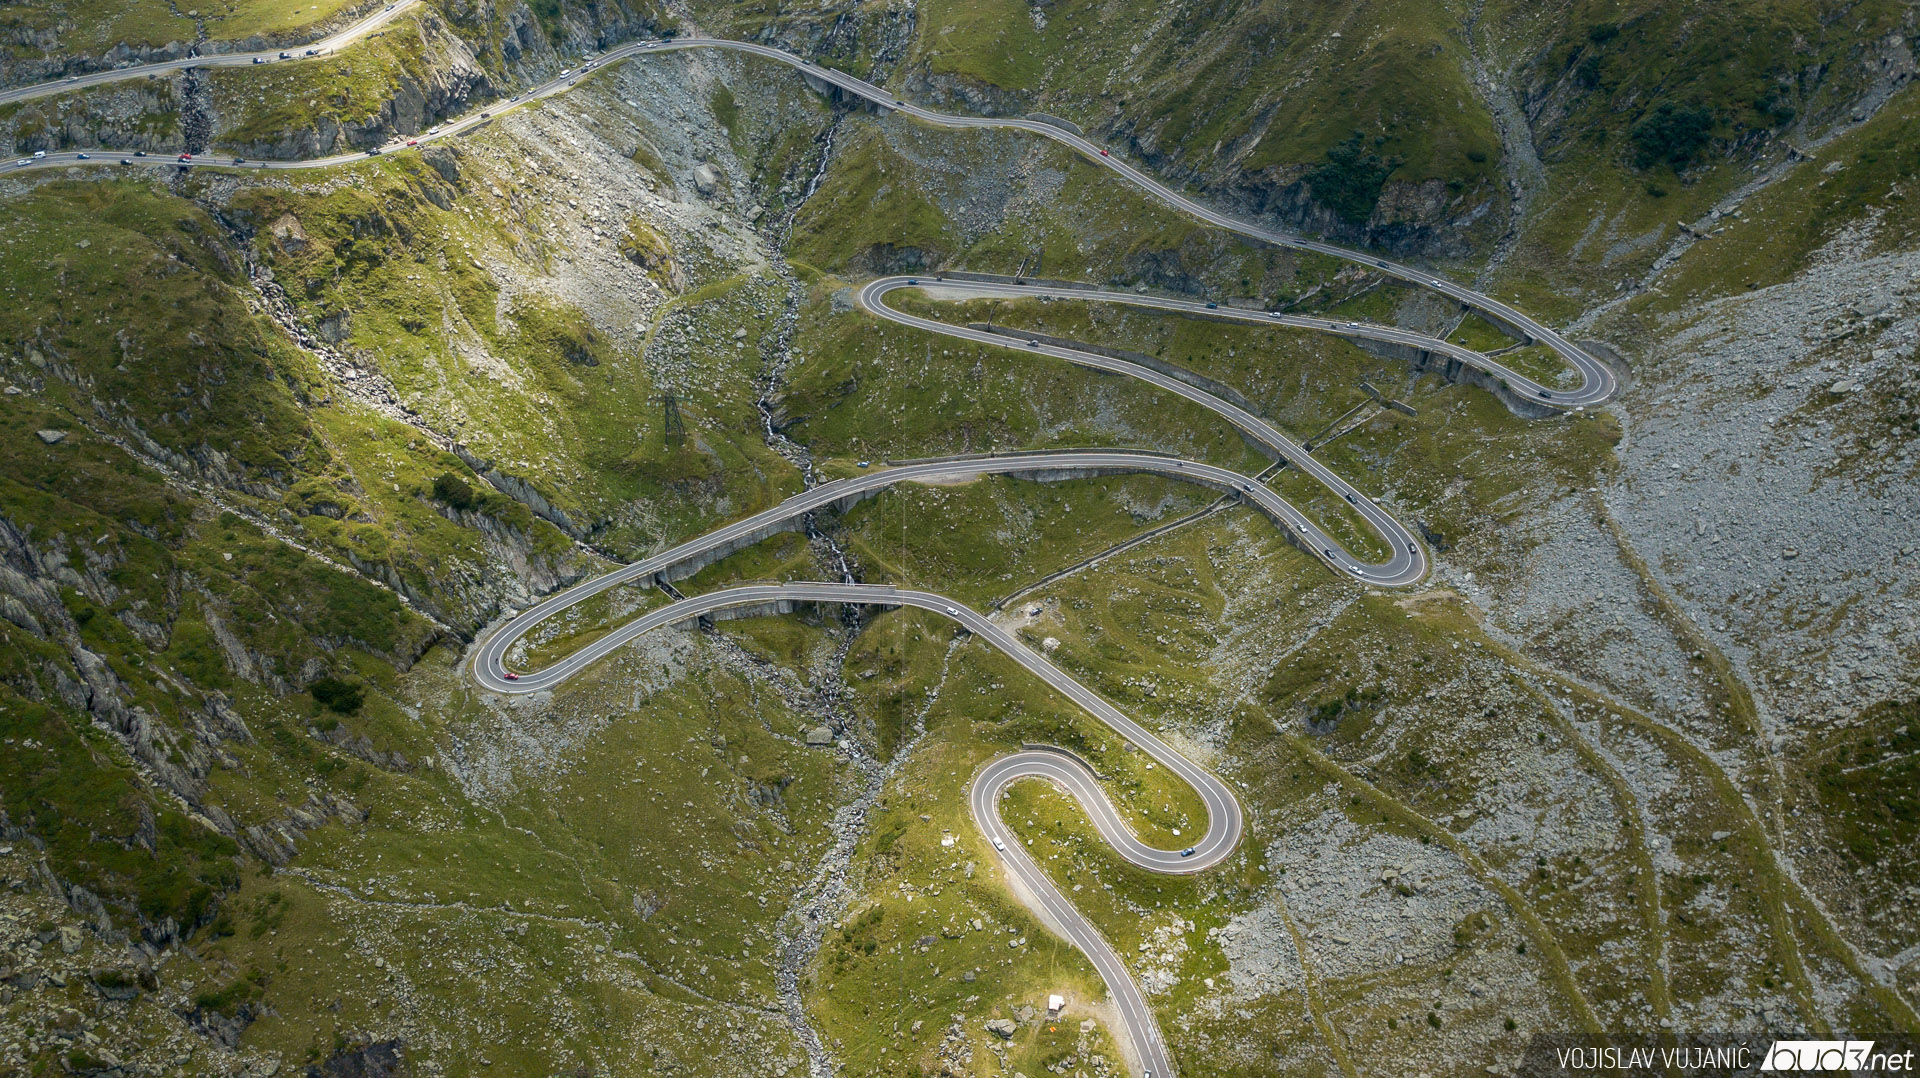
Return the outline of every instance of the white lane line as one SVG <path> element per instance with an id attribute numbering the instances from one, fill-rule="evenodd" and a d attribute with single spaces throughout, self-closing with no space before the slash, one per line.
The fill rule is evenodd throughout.
<path id="1" fill-rule="evenodd" d="M 1042 905 L 1041 915 L 1092 960 L 1113 995 L 1135 1057 L 1157 1075 L 1171 1075 L 1172 1065 L 1154 1015 L 1124 964 L 1099 933 L 1036 865 L 997 814 L 997 799 L 1006 786 L 1025 778 L 1041 778 L 1063 785 L 1086 810 L 1097 831 L 1129 862 L 1151 871 L 1182 874 L 1203 871 L 1232 855 L 1245 829 L 1244 811 L 1229 787 L 978 612 L 938 593 L 880 585 L 794 583 L 779 585 L 752 585 L 689 597 L 641 616 L 619 632 L 622 644 L 647 631 L 724 608 L 772 601 L 849 603 L 915 607 L 948 617 L 1009 657 L 1191 785 L 1209 814 L 1207 832 L 1192 844 L 1193 855 L 1149 846 L 1135 835 L 1085 765 L 1062 753 L 1027 750 L 991 761 L 972 783 L 968 802 L 983 835 L 1004 840 L 1003 863 Z M 509 681 L 491 649 L 477 654 L 472 671 L 482 686 L 501 693 L 520 694 L 548 690 L 583 667 L 562 661 L 533 679 Z"/>

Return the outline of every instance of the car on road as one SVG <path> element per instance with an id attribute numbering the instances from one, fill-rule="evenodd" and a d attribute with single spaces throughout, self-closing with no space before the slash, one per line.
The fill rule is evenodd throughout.
<path id="1" fill-rule="evenodd" d="M 257 65 L 265 62 L 264 58 L 256 56 L 252 58 L 251 63 Z"/>
<path id="2" fill-rule="evenodd" d="M 31 159 L 21 159 L 16 162 L 17 166 L 23 167 L 31 165 L 32 163 Z"/>
<path id="3" fill-rule="evenodd" d="M 1109 157 L 1110 155 L 1109 151 L 1103 147 L 1100 151 L 1100 155 L 1104 157 Z"/>
<path id="4" fill-rule="evenodd" d="M 192 154 L 182 152 L 177 159 L 181 162 L 191 162 L 193 159 Z"/>
<path id="5" fill-rule="evenodd" d="M 562 78 L 566 77 L 572 73 L 572 69 L 563 69 L 559 74 Z"/>
<path id="6" fill-rule="evenodd" d="M 148 156 L 147 151 L 135 151 L 134 156 L 137 157 L 144 157 Z"/>
<path id="7" fill-rule="evenodd" d="M 411 139 L 406 142 L 406 146 L 410 147 L 414 147 L 419 144 L 418 139 Z"/>
<path id="8" fill-rule="evenodd" d="M 86 160 L 90 159 L 90 155 L 85 153 L 80 153 L 76 155 L 76 159 L 81 160 Z"/>
<path id="9" fill-rule="evenodd" d="M 907 285 L 917 285 L 917 278 L 909 278 L 905 281 Z"/>
<path id="10" fill-rule="evenodd" d="M 1377 267 L 1383 268 L 1387 268 L 1388 264 L 1384 261 L 1376 260 L 1375 263 Z"/>
<path id="11" fill-rule="evenodd" d="M 134 162 L 129 158 L 122 158 L 119 163 L 124 166 L 129 166 Z"/>
<path id="12" fill-rule="evenodd" d="M 32 158 L 36 160 L 43 159 L 46 155 L 46 151 L 42 150 L 32 152 Z"/>
<path id="13" fill-rule="evenodd" d="M 370 147 L 365 151 L 367 156 L 374 156 L 382 153 L 381 147 Z"/>
<path id="14" fill-rule="evenodd" d="M 1329 559 L 1335 558 L 1333 551 L 1329 548 L 1323 548 L 1323 555 Z"/>
<path id="15" fill-rule="evenodd" d="M 957 617 L 959 614 L 959 610 L 955 607 L 951 606 L 947 606 L 945 610 L 948 615 Z"/>
<path id="16" fill-rule="evenodd" d="M 1407 543 L 1407 550 L 1410 555 L 1417 554 L 1417 549 L 1415 543 Z"/>
<path id="17" fill-rule="evenodd" d="M 511 681 L 515 681 L 519 680 L 519 676 L 515 673 L 509 671 L 504 673 L 504 679 Z"/>
<path id="18" fill-rule="evenodd" d="M 998 851 L 1004 852 L 1007 849 L 1004 843 L 999 837 L 994 837 L 992 840 L 993 847 Z"/>
<path id="19" fill-rule="evenodd" d="M 1357 505 L 1357 500 L 1353 494 L 1347 494 L 1343 496 L 1348 503 Z"/>
<path id="20" fill-rule="evenodd" d="M 1180 856 L 1184 858 L 1193 856 L 1196 851 L 1196 847 L 1188 847 L 1181 851 Z"/>
<path id="21" fill-rule="evenodd" d="M 283 60 L 292 58 L 289 52 L 282 51 L 278 54 L 278 58 Z"/>
<path id="22" fill-rule="evenodd" d="M 1346 323 L 1347 328 L 1358 329 L 1361 325 L 1357 322 L 1350 321 Z"/>
<path id="23" fill-rule="evenodd" d="M 481 119 L 487 119 L 491 118 L 491 112 L 481 112 Z"/>
<path id="24" fill-rule="evenodd" d="M 1544 400 L 1548 400 L 1552 399 L 1552 395 L 1549 391 L 1541 390 L 1539 396 Z"/>
<path id="25" fill-rule="evenodd" d="M 902 100 L 895 99 L 894 104 L 900 107 L 905 107 L 906 103 Z"/>
<path id="26" fill-rule="evenodd" d="M 1218 302 L 1207 302 L 1205 305 L 1207 309 L 1218 309 Z"/>
<path id="27" fill-rule="evenodd" d="M 307 49 L 303 55 L 311 57 L 321 55 L 318 49 Z"/>

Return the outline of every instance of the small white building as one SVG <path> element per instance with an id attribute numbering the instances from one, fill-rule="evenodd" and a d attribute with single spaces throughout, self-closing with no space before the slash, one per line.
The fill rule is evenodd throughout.
<path id="1" fill-rule="evenodd" d="M 1057 1017 L 1063 1012 L 1066 1001 L 1063 996 L 1056 994 L 1050 994 L 1048 998 L 1047 1013 L 1050 1018 Z"/>

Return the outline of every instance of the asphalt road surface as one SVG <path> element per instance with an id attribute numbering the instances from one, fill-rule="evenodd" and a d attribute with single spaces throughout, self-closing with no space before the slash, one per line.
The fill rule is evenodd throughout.
<path id="1" fill-rule="evenodd" d="M 503 659 L 514 643 L 542 621 L 612 587 L 635 582 L 737 549 L 822 509 L 900 482 L 995 474 L 1153 472 L 1236 493 L 1285 528 L 1331 567 L 1376 587 L 1415 584 L 1427 571 L 1423 549 L 1404 526 L 1264 420 L 1180 380 L 1132 362 L 924 319 L 887 307 L 883 297 L 895 289 L 928 285 L 927 278 L 888 277 L 866 284 L 858 299 L 873 315 L 935 333 L 1034 353 L 1137 378 L 1213 411 L 1346 500 L 1393 552 L 1384 563 L 1367 564 L 1342 547 L 1280 496 L 1245 475 L 1150 453 L 1081 451 L 967 459 L 883 468 L 805 491 L 785 503 L 544 599 L 489 634 L 474 651 L 472 674 L 485 689 L 509 695 L 550 690 L 615 649 L 651 630 L 731 606 L 790 601 L 913 606 L 944 614 L 1019 662 L 1187 782 L 1202 796 L 1210 826 L 1188 851 L 1160 850 L 1138 841 L 1079 759 L 1058 750 L 1031 748 L 993 761 L 975 778 L 969 807 L 1017 886 L 1049 927 L 1061 933 L 1092 959 L 1113 996 L 1135 1063 L 1158 1078 L 1174 1073 L 1153 1014 L 1120 957 L 1049 880 L 1000 818 L 997 804 L 1008 784 L 1027 778 L 1043 778 L 1075 795 L 1100 833 L 1125 859 L 1153 872 L 1198 873 L 1227 857 L 1240 840 L 1245 821 L 1237 801 L 1225 785 L 984 617 L 939 594 L 863 584 L 799 583 L 749 586 L 696 596 L 646 613 L 538 672 L 510 677 Z M 1172 189 L 1092 141 L 1057 125 L 1019 118 L 965 117 L 928 110 L 844 73 L 762 44 L 706 38 L 630 43 L 522 93 L 375 152 L 392 152 L 462 135 L 517 107 L 567 91 L 608 64 L 650 52 L 719 49 L 747 53 L 795 67 L 814 80 L 936 126 L 1022 129 L 1065 145 L 1161 202 L 1206 223 L 1258 241 L 1348 260 L 1454 299 L 1529 341 L 1545 344 L 1582 377 L 1576 390 L 1553 389 L 1454 343 L 1391 327 L 1206 305 L 1206 303 L 1038 283 L 934 281 L 943 290 L 994 296 L 1053 296 L 1302 328 L 1401 345 L 1457 360 L 1504 381 L 1521 398 L 1555 409 L 1577 409 L 1607 402 L 1619 389 L 1611 368 L 1545 325 L 1491 297 L 1424 270 L 1235 219 Z M 392 22 L 420 1 L 402 0 L 316 45 L 289 50 L 294 60 L 280 61 L 277 53 L 214 55 L 93 73 L 58 82 L 0 91 L 0 104 L 199 66 L 265 66 L 265 62 L 298 62 L 308 51 L 330 53 Z M 99 149 L 50 152 L 0 165 L 0 174 L 64 167 L 322 169 L 363 159 L 368 153 L 343 154 L 308 160 L 243 161 L 230 155 L 155 156 Z"/>
<path id="2" fill-rule="evenodd" d="M 885 277 L 866 285 L 860 295 L 873 313 L 925 329 L 942 324 L 881 309 L 881 297 L 895 289 L 918 286 L 958 294 L 957 298 L 1046 298 L 1133 306 L 1211 318 L 1310 330 L 1350 339 L 1375 341 L 1444 356 L 1503 380 L 1517 396 L 1538 402 L 1545 393 L 1549 405 L 1562 410 L 1604 403 L 1617 387 L 1604 364 L 1593 370 L 1575 367 L 1588 381 L 1575 390 L 1555 390 L 1503 365 L 1494 358 L 1454 342 L 1394 326 L 1236 307 L 1213 302 L 1146 294 L 1079 285 L 1011 278 L 999 281 L 954 278 L 935 273 Z M 978 333 L 954 333 L 950 327 L 948 334 L 980 340 Z M 986 337 L 991 343 L 1006 344 L 1004 334 Z"/>
<path id="3" fill-rule="evenodd" d="M 1128 861 L 1154 872 L 1194 874 L 1218 863 L 1233 852 L 1244 831 L 1244 811 L 1225 783 L 1181 754 L 981 614 L 946 597 L 931 592 L 875 585 L 816 583 L 743 586 L 694 596 L 647 613 L 577 653 L 538 672 L 510 679 L 500 659 L 506 649 L 497 642 L 515 640 L 528 629 L 526 614 L 502 627 L 475 652 L 473 675 L 483 687 L 506 695 L 547 691 L 592 661 L 576 662 L 584 652 L 597 658 L 647 632 L 729 607 L 784 602 L 820 602 L 915 607 L 946 616 L 1011 658 L 1194 787 L 1208 811 L 1208 831 L 1185 850 L 1162 850 L 1140 841 L 1113 806 L 1086 765 L 1063 750 L 1030 749 L 994 760 L 974 778 L 969 795 L 971 813 L 1012 877 L 1045 923 L 1087 954 L 1108 985 L 1137 1065 L 1157 1076 L 1173 1074 L 1172 1063 L 1152 1012 L 1126 967 L 1108 943 L 1051 882 L 1000 818 L 997 802 L 1008 784 L 1035 777 L 1059 784 L 1079 801 L 1102 836 Z"/>
<path id="4" fill-rule="evenodd" d="M 999 455 L 914 463 L 876 469 L 811 488 L 768 509 L 552 595 L 519 614 L 483 642 L 473 658 L 476 677 L 489 670 L 503 670 L 504 655 L 515 643 L 541 622 L 611 588 L 633 582 L 650 585 L 654 577 L 751 544 L 778 531 L 794 528 L 809 514 L 834 505 L 843 505 L 901 482 L 941 482 L 994 474 L 1095 474 L 1150 473 L 1188 481 L 1241 497 L 1287 529 L 1313 526 L 1279 495 L 1251 478 L 1225 468 L 1152 453 L 1090 450 Z M 497 683 L 524 692 L 553 687 L 647 630 L 635 622 L 578 650 L 561 661 L 512 683 L 501 677 Z"/>
<path id="5" fill-rule="evenodd" d="M 252 66 L 286 62 L 334 53 L 392 22 L 419 4 L 422 0 L 397 0 L 371 16 L 318 42 L 288 48 L 244 53 L 213 53 L 148 64 L 101 70 L 56 81 L 0 91 L 0 105 L 132 79 L 139 79 L 185 69 L 224 66 Z M 288 60 L 280 59 L 282 52 L 288 53 Z"/>
<path id="6" fill-rule="evenodd" d="M 1443 295 L 1491 317 L 1528 340 L 1546 345 L 1579 373 L 1583 382 L 1578 390 L 1553 390 L 1507 369 L 1487 357 L 1456 346 L 1430 348 L 1506 378 L 1515 394 L 1550 408 L 1565 409 L 1603 404 L 1619 390 L 1613 369 L 1550 328 L 1501 301 L 1433 273 L 1359 251 L 1259 226 L 1222 213 L 1166 186 L 1089 139 L 1053 124 L 1021 118 L 963 116 L 938 112 L 908 102 L 871 83 L 770 46 L 726 39 L 692 37 L 635 42 L 612 50 L 534 88 L 409 139 L 397 139 L 384 150 L 401 149 L 463 134 L 506 110 L 567 91 L 596 70 L 633 56 L 699 49 L 718 49 L 745 53 L 782 63 L 850 94 L 938 126 L 1020 129 L 1061 143 L 1171 207 L 1214 226 L 1259 241 L 1339 258 Z M 171 167 L 181 164 L 172 156 L 135 157 L 103 149 L 66 151 L 16 161 L 11 170 L 70 166 L 84 162 Z M 129 68 L 0 92 L 0 103 L 118 79 L 138 77 L 196 65 L 195 59 Z M 320 45 L 325 50 L 359 38 L 406 12 L 417 0 L 402 0 Z M 368 156 L 360 152 L 299 161 L 250 161 L 241 166 L 267 169 L 329 167 Z M 1387 327 L 1371 327 L 1372 333 L 1351 332 L 1356 326 L 1300 317 L 1282 324 L 1390 341 Z M 204 58 L 205 64 L 251 63 L 253 54 Z M 190 163 L 188 167 L 232 164 L 234 158 L 215 155 Z M 1408 333 L 1402 342 L 1424 347 L 1434 339 Z"/>

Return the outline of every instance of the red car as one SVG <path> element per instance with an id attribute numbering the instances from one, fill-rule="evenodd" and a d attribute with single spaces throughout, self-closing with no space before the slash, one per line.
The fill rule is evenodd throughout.
<path id="1" fill-rule="evenodd" d="M 1109 151 L 1103 148 L 1100 151 L 1101 156 L 1105 157 L 1110 156 Z"/>
<path id="2" fill-rule="evenodd" d="M 406 144 L 409 147 L 413 147 L 418 145 L 418 139 L 409 140 Z"/>
<path id="3" fill-rule="evenodd" d="M 518 675 L 512 672 L 507 672 L 503 675 L 507 680 L 514 681 L 519 680 Z"/>
<path id="4" fill-rule="evenodd" d="M 178 160 L 182 162 L 188 162 L 192 160 L 192 155 L 189 153 L 183 153 L 179 155 Z"/>

